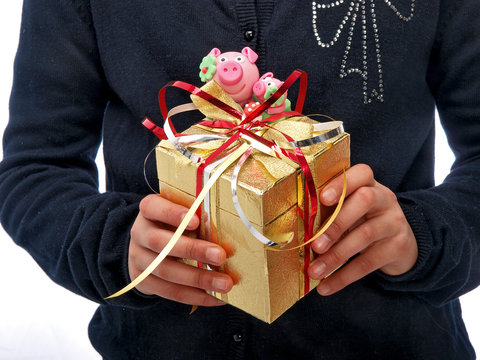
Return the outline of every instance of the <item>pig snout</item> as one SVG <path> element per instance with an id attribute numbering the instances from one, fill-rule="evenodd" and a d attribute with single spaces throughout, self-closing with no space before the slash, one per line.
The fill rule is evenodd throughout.
<path id="1" fill-rule="evenodd" d="M 243 76 L 243 71 L 242 66 L 238 63 L 234 61 L 228 61 L 221 64 L 217 70 L 220 81 L 226 85 L 234 85 L 240 82 Z"/>
<path id="2" fill-rule="evenodd" d="M 266 87 L 263 81 L 258 81 L 254 84 L 253 88 L 253 92 L 257 97 L 261 97 L 265 94 L 266 88 Z"/>

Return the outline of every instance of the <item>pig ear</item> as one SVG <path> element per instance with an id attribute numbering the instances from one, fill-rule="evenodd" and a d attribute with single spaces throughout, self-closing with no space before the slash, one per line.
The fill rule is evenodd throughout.
<path id="1" fill-rule="evenodd" d="M 265 74 L 261 76 L 260 80 L 264 80 L 265 78 L 269 77 L 273 78 L 273 74 L 272 72 L 269 72 L 265 73 Z"/>
<path id="2" fill-rule="evenodd" d="M 208 55 L 212 54 L 216 57 L 218 57 L 221 53 L 221 51 L 217 48 L 213 48 L 209 53 Z"/>
<path id="3" fill-rule="evenodd" d="M 251 48 L 247 47 L 246 47 L 242 49 L 241 53 L 246 56 L 248 60 L 252 63 L 255 63 L 258 58 L 258 56 Z"/>

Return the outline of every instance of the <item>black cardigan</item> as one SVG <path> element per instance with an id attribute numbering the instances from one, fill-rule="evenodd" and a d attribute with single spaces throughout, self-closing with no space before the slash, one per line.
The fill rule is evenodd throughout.
<path id="1" fill-rule="evenodd" d="M 10 121 L 4 135 L 4 158 L 0 166 L 1 223 L 17 244 L 25 248 L 56 283 L 101 304 L 89 327 L 91 342 L 105 358 L 118 359 L 194 358 L 205 359 L 243 358 L 252 359 L 316 358 L 327 359 L 466 359 L 475 358 L 461 316 L 458 297 L 478 285 L 480 277 L 480 59 L 480 6 L 477 0 L 341 0 L 329 2 L 281 1 L 177 1 L 25 0 L 12 96 Z M 333 296 L 321 297 L 314 290 L 270 326 L 232 307 L 201 308 L 189 316 L 190 307 L 134 291 L 108 302 L 102 299 L 128 283 L 127 266 L 129 230 L 138 210 L 138 201 L 150 191 L 143 178 L 143 160 L 158 140 L 139 124 L 145 116 L 162 123 L 156 97 L 159 88 L 171 80 L 181 80 L 199 85 L 198 64 L 211 48 L 238 50 L 248 45 L 258 53 L 260 73 L 271 71 L 282 80 L 296 67 L 308 72 L 309 85 L 304 114 L 323 113 L 343 121 L 352 138 L 352 163 L 369 163 L 377 179 L 395 192 L 419 244 L 419 258 L 412 271 L 394 278 L 375 272 Z M 434 187 L 434 112 L 436 105 L 457 161 L 442 185 Z M 107 192 L 100 195 L 94 158 L 102 139 L 107 176 Z M 171 90 L 168 101 L 171 106 L 186 102 L 187 95 Z M 198 118 L 184 117 L 177 125 L 180 130 Z M 152 163 L 146 170 L 154 183 L 155 171 Z"/>

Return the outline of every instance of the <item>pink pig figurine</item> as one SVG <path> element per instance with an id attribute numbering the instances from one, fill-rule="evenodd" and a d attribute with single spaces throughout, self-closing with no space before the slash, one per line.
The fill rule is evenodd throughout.
<path id="1" fill-rule="evenodd" d="M 259 78 L 259 72 L 255 63 L 259 56 L 249 47 L 245 47 L 241 52 L 228 52 L 222 53 L 218 48 L 213 48 L 207 56 L 203 58 L 202 62 L 199 67 L 200 71 L 199 75 L 202 81 L 206 82 L 213 79 L 238 103 L 243 107 L 252 97 L 252 87 Z"/>
<path id="2" fill-rule="evenodd" d="M 283 82 L 273 77 L 273 73 L 268 72 L 263 75 L 260 78 L 253 86 L 253 92 L 256 98 L 260 103 L 264 103 L 271 95 L 279 89 Z M 291 111 L 291 104 L 287 97 L 287 92 L 285 92 L 270 108 L 265 111 L 268 114 L 264 114 L 264 118 L 270 115 L 276 114 L 285 111 Z"/>

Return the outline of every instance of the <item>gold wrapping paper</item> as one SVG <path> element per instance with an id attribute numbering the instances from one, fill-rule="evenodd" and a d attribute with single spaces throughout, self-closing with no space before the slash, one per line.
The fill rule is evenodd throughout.
<path id="1" fill-rule="evenodd" d="M 219 298 L 270 324 L 304 295 L 304 279 L 303 274 L 304 248 L 287 251 L 273 252 L 252 236 L 236 213 L 232 199 L 230 181 L 233 170 L 233 164 L 222 175 L 210 191 L 210 212 L 211 220 L 208 231 L 202 226 L 203 234 L 211 233 L 210 240 L 219 243 L 227 252 L 229 256 L 226 263 L 220 270 L 230 274 L 236 284 L 228 294 L 214 294 Z M 301 244 L 304 238 L 303 223 L 298 214 L 299 207 L 303 208 L 303 192 L 301 171 L 296 164 L 263 154 L 255 151 L 244 165 L 239 175 L 238 188 L 239 201 L 248 219 L 257 229 L 269 238 L 278 234 L 292 232 L 294 236 L 292 242 L 287 245 L 287 249 Z M 161 195 L 189 207 L 195 198 L 196 176 L 197 166 L 177 152 L 168 142 L 162 141 L 156 149 L 157 168 Z M 304 152 L 311 169 L 315 184 L 318 191 L 333 177 L 349 166 L 350 152 L 348 133 L 344 133 L 327 142 L 309 147 Z M 316 230 L 327 215 L 326 209 L 320 208 L 314 225 Z M 185 133 L 207 133 L 213 131 L 200 126 L 194 126 Z M 307 118 L 300 118 L 298 128 L 303 131 L 303 124 L 307 125 L 313 121 Z M 283 123 L 284 127 L 292 127 L 292 121 Z M 310 281 L 310 289 L 314 288 L 318 282 Z M 199 153 L 209 150 L 197 149 Z M 267 138 L 276 134 L 265 134 Z M 290 133 L 299 129 L 289 129 Z M 303 138 L 311 137 L 307 133 Z"/>

